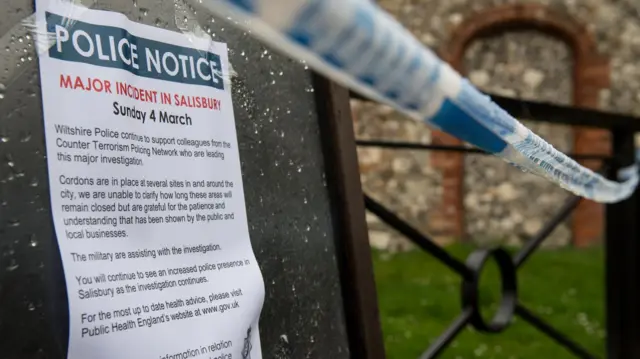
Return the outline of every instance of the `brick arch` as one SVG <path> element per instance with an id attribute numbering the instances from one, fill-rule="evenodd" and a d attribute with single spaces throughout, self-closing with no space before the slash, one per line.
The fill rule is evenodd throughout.
<path id="1" fill-rule="evenodd" d="M 450 38 L 440 52 L 440 56 L 459 72 L 464 73 L 463 63 L 464 53 L 473 40 L 490 35 L 498 34 L 517 29 L 534 29 L 562 39 L 572 48 L 574 60 L 573 83 L 573 104 L 580 107 L 597 108 L 599 104 L 599 93 L 601 89 L 609 87 L 609 60 L 598 53 L 595 37 L 586 27 L 571 17 L 557 12 L 541 4 L 509 4 L 491 8 L 470 16 L 452 31 Z M 438 219 L 445 222 L 444 228 L 450 235 L 464 237 L 463 183 L 464 173 L 464 163 L 462 154 L 434 153 L 433 164 L 443 171 L 443 205 L 440 213 L 436 213 Z M 601 237 L 604 226 L 603 206 L 589 201 L 583 201 L 574 213 L 572 227 L 573 243 L 580 246 L 598 241 Z M 574 153 L 610 154 L 610 137 L 608 131 L 574 127 Z M 440 132 L 435 132 L 432 137 L 435 143 L 459 145 L 460 141 Z M 600 161 L 582 161 L 583 165 L 596 169 L 600 167 Z"/>

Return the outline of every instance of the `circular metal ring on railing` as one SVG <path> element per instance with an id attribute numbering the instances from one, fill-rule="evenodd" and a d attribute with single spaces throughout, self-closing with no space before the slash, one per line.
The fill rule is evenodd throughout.
<path id="1" fill-rule="evenodd" d="M 510 255 L 502 248 L 494 249 L 479 249 L 470 254 L 467 259 L 466 264 L 471 271 L 472 275 L 464 279 L 462 285 L 462 302 L 463 308 L 470 308 L 473 310 L 470 322 L 474 328 L 482 332 L 496 333 L 505 329 L 511 322 L 514 312 L 517 300 L 517 283 L 516 270 Z M 498 265 L 502 284 L 502 295 L 500 304 L 496 313 L 489 323 L 486 322 L 481 313 L 479 305 L 479 286 L 482 270 L 489 258 L 493 258 Z"/>

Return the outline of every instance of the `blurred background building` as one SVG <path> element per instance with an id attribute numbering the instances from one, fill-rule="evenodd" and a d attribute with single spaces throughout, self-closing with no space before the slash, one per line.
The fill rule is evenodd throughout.
<path id="1" fill-rule="evenodd" d="M 640 115 L 640 4 L 632 0 L 549 0 L 527 1 L 482 0 L 380 0 L 379 4 L 394 16 L 418 38 L 484 91 L 510 97 Z M 369 147 L 358 149 L 363 190 L 442 243 L 469 241 L 479 244 L 495 242 L 518 245 L 538 231 L 569 194 L 550 182 L 522 172 L 493 157 L 444 152 L 393 150 Z M 379 139 L 457 145 L 457 141 L 403 116 L 387 107 L 353 100 L 352 106 L 357 139 Z M 601 242 L 604 227 L 603 206 L 590 202 L 583 202 L 570 219 L 558 227 L 546 242 L 546 246 L 588 246 Z M 605 131 L 529 122 L 522 118 L 528 127 L 565 153 L 600 154 L 610 151 L 609 134 Z M 406 241 L 372 215 L 367 215 L 371 244 L 378 249 L 401 250 L 410 247 Z M 595 170 L 601 166 L 598 161 L 582 162 Z"/>

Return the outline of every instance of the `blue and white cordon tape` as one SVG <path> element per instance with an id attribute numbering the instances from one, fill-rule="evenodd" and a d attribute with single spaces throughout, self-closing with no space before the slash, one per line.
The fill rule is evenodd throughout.
<path id="1" fill-rule="evenodd" d="M 373 99 L 391 106 L 411 117 L 496 155 L 516 166 L 544 177 L 578 195 L 601 202 L 616 202 L 631 196 L 638 182 L 638 170 L 632 169 L 626 172 L 626 181 L 620 183 L 609 180 L 580 165 L 537 136 L 484 95 L 417 40 L 389 15 L 368 0 L 198 0 L 199 4 L 215 14 L 232 20 L 234 24 L 247 30 L 253 35 L 290 56 L 304 61 L 315 70 L 337 82 Z"/>

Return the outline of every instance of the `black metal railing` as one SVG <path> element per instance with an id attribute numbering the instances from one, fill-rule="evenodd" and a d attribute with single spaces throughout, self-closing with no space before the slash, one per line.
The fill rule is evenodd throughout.
<path id="1" fill-rule="evenodd" d="M 481 333 L 498 333 L 507 329 L 514 315 L 533 326 L 579 358 L 598 358 L 583 347 L 526 308 L 518 299 L 517 271 L 561 222 L 568 218 L 581 201 L 579 197 L 570 197 L 540 231 L 526 242 L 512 258 L 502 247 L 490 249 L 478 249 L 472 252 L 464 263 L 455 258 L 430 238 L 416 229 L 369 196 L 365 195 L 365 207 L 424 251 L 428 252 L 462 277 L 462 311 L 422 355 L 421 359 L 436 358 L 464 328 L 470 325 Z M 639 197 L 637 192 L 629 200 L 606 206 L 606 296 L 607 330 L 607 357 L 611 359 L 640 359 L 640 344 L 635 344 L 640 336 L 640 228 L 638 215 Z M 602 159 L 603 166 L 602 173 L 615 180 L 619 169 L 635 163 L 634 134 L 640 131 L 640 119 L 633 117 L 563 106 L 491 96 L 497 103 L 516 117 L 526 116 L 528 120 L 603 128 L 612 130 L 613 152 L 611 156 L 592 154 L 568 154 L 575 159 Z M 502 296 L 497 312 L 491 320 L 487 320 L 482 316 L 478 301 L 479 279 L 484 266 L 489 259 L 497 262 L 502 283 Z M 488 154 L 482 150 L 461 146 L 369 140 L 358 140 L 357 145 L 363 147 L 381 147 L 391 149 L 430 150 L 468 153 L 473 154 Z M 353 94 L 355 98 L 363 99 Z"/>

